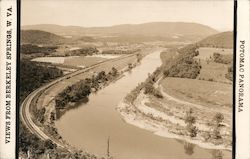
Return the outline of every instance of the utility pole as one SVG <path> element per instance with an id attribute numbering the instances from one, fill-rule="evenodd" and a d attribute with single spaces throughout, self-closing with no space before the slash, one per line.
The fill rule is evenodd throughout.
<path id="1" fill-rule="evenodd" d="M 110 137 L 108 137 L 107 144 L 107 159 L 111 158 L 110 157 Z"/>

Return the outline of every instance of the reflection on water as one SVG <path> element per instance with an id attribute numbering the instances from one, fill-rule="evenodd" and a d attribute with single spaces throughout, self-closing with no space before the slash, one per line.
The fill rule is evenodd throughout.
<path id="1" fill-rule="evenodd" d="M 213 158 L 211 159 L 223 159 L 223 152 L 220 150 L 213 150 L 212 153 Z"/>
<path id="2" fill-rule="evenodd" d="M 194 153 L 194 149 L 195 145 L 191 143 L 185 142 L 184 143 L 184 149 L 186 154 L 188 155 L 192 155 Z"/>
<path id="3" fill-rule="evenodd" d="M 135 68 L 129 73 L 125 73 L 124 77 L 97 92 L 97 94 L 91 94 L 89 97 L 89 101 L 76 109 L 69 110 L 56 122 L 56 126 L 60 135 L 69 143 L 74 146 L 100 156 L 107 156 L 107 138 L 110 137 L 109 145 L 110 145 L 109 153 L 116 159 L 202 159 L 211 159 L 212 155 L 210 150 L 204 149 L 197 146 L 195 148 L 191 145 L 178 142 L 174 139 L 171 139 L 158 136 L 153 133 L 126 123 L 116 109 L 119 102 L 133 89 L 140 83 L 144 81 L 148 77 L 148 73 L 152 73 L 155 69 L 161 65 L 160 51 L 157 51 L 143 58 L 140 65 Z M 222 151 L 227 154 L 227 159 L 230 159 L 230 153 Z M 185 150 L 183 152 L 183 145 Z"/>
<path id="4" fill-rule="evenodd" d="M 85 97 L 79 101 L 75 103 L 75 102 L 68 103 L 66 107 L 67 108 L 56 108 L 56 115 L 55 113 L 56 117 L 56 120 L 59 120 L 61 117 L 62 116 L 68 111 L 72 109 L 76 109 L 81 106 L 85 103 L 86 103 L 90 100 L 89 99 L 88 97 Z M 95 93 L 94 91 L 93 93 Z"/>

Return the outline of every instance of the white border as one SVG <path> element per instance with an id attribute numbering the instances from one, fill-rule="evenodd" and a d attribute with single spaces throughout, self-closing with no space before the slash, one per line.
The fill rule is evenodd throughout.
<path id="1" fill-rule="evenodd" d="M 249 64 L 250 60 L 249 59 L 249 37 L 250 39 L 249 31 L 250 27 L 249 22 L 249 16 L 250 0 L 238 0 L 237 11 L 237 28 L 236 33 L 237 31 L 236 50 L 236 72 L 235 91 L 236 89 L 235 96 L 235 117 L 236 147 L 236 159 L 250 159 L 250 121 L 249 96 L 250 98 L 249 91 Z M 240 80 L 244 80 L 244 82 L 241 81 L 241 84 L 244 83 L 244 87 L 240 87 L 244 89 L 244 96 L 242 97 L 243 101 L 243 105 L 242 110 L 244 111 L 239 111 L 239 106 Z M 240 68 L 240 64 L 243 64 L 244 66 Z M 244 63 L 241 61 L 244 56 Z M 243 48 L 244 50 L 244 54 L 242 54 Z M 241 42 L 244 41 L 244 45 L 243 42 Z"/>
<path id="2" fill-rule="evenodd" d="M 17 49 L 16 51 L 17 45 L 17 0 L 0 0 L 0 72 L 0 127 L 0 159 L 12 159 L 16 158 L 16 69 Z M 6 119 L 6 92 L 6 62 L 11 62 L 11 99 L 10 97 L 11 105 L 10 109 L 11 115 L 10 121 Z M 11 60 L 6 59 L 6 52 L 7 30 L 12 29 L 11 46 Z M 5 131 L 6 121 L 8 121 L 11 123 L 10 128 L 10 142 L 6 144 L 5 141 Z M 7 8 L 12 7 L 12 15 L 7 18 Z M 12 25 L 8 27 L 6 24 L 7 20 L 11 21 Z"/>

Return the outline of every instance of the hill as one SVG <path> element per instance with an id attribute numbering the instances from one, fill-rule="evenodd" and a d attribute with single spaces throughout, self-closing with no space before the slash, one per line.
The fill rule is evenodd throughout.
<path id="1" fill-rule="evenodd" d="M 21 33 L 21 43 L 23 44 L 27 43 L 32 44 L 50 44 L 48 45 L 55 44 L 59 44 L 66 41 L 66 39 L 60 36 L 56 35 L 52 33 L 47 32 L 38 30 L 22 30 Z"/>
<path id="2" fill-rule="evenodd" d="M 64 26 L 48 24 L 22 26 L 23 31 L 29 29 L 47 31 L 58 35 L 65 36 L 121 36 L 134 36 L 155 37 L 159 37 L 163 38 L 170 37 L 175 39 L 188 38 L 199 40 L 213 34 L 215 34 L 218 32 L 216 30 L 210 27 L 203 25 L 195 23 L 175 22 L 151 22 L 153 23 L 133 24 L 128 24 L 118 25 L 106 27 L 88 27 L 68 26 Z"/>
<path id="3" fill-rule="evenodd" d="M 233 32 L 223 32 L 221 33 L 217 33 L 219 34 L 212 35 L 204 39 L 197 43 L 201 46 L 204 47 L 210 47 L 227 48 L 233 48 Z"/>

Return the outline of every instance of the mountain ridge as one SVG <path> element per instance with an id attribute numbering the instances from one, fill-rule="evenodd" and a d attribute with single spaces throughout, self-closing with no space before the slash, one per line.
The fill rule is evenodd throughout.
<path id="1" fill-rule="evenodd" d="M 193 36 L 199 39 L 218 33 L 218 31 L 208 26 L 201 24 L 196 23 L 178 22 L 149 22 L 151 23 L 133 24 L 125 24 L 109 26 L 101 27 L 92 27 L 70 26 L 62 26 L 60 25 L 48 24 L 30 25 L 22 26 L 22 30 L 40 30 L 50 32 L 58 35 L 65 36 L 78 36 L 95 35 L 104 36 L 111 35 L 115 36 L 126 35 L 132 35 L 155 36 L 160 36 L 164 37 L 175 36 Z"/>

